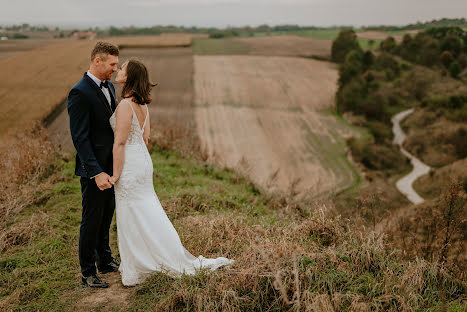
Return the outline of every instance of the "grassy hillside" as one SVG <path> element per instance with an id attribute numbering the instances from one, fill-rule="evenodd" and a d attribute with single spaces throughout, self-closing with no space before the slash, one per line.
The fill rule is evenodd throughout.
<path id="1" fill-rule="evenodd" d="M 368 128 L 372 138 L 355 139 L 347 140 L 354 159 L 361 164 L 370 183 L 368 187 L 362 188 L 356 196 L 337 196 L 336 201 L 341 212 L 346 210 L 346 204 L 353 201 L 357 211 L 361 210 L 375 228 L 383 228 L 394 245 L 405 250 L 407 256 L 420 256 L 430 260 L 443 258 L 443 247 L 447 241 L 454 247 L 448 252 L 444 252 L 448 266 L 465 275 L 467 262 L 465 242 L 467 207 L 466 201 L 467 173 L 464 168 L 467 152 L 465 141 L 467 134 L 466 121 L 467 85 L 466 32 L 456 27 L 439 27 L 420 32 L 413 36 L 407 34 L 399 44 L 393 38 L 385 39 L 377 53 L 361 49 L 353 31 L 343 31 L 333 43 L 333 59 L 340 62 L 339 89 L 336 96 L 337 110 L 357 124 Z M 428 201 L 421 205 L 411 206 L 395 188 L 396 181 L 410 171 L 411 165 L 394 145 L 391 118 L 395 113 L 412 107 L 415 111 L 402 122 L 403 129 L 407 136 L 403 147 L 432 168 L 429 175 L 421 177 L 414 185 L 419 194 Z"/>
<path id="2" fill-rule="evenodd" d="M 93 290 L 79 286 L 78 235 L 81 210 L 79 180 L 73 174 L 74 163 L 66 154 L 56 160 L 49 170 L 30 180 L 37 186 L 30 204 L 8 218 L 8 223 L 2 226 L 2 246 L 0 256 L 0 310 L 31 311 L 158 311 L 162 310 L 171 311 L 278 311 L 327 310 L 344 311 L 351 310 L 408 311 L 412 310 L 461 311 L 465 308 L 467 284 L 456 279 L 434 264 L 421 260 L 411 262 L 399 260 L 396 252 L 385 248 L 384 239 L 371 232 L 358 233 L 347 220 L 329 217 L 326 206 L 291 202 L 284 198 L 271 198 L 260 194 L 254 185 L 229 170 L 220 170 L 191 159 L 181 157 L 179 153 L 159 149 L 156 145 L 151 154 L 155 167 L 154 186 L 164 208 L 181 237 L 185 247 L 194 254 L 212 257 L 221 255 L 238 260 L 233 266 L 210 273 L 201 271 L 198 275 L 174 279 L 158 273 L 142 285 L 132 288 L 121 287 L 118 272 L 103 276 L 113 285 L 105 290 Z M 111 234 L 111 244 L 117 256 L 116 227 L 114 223 Z"/>

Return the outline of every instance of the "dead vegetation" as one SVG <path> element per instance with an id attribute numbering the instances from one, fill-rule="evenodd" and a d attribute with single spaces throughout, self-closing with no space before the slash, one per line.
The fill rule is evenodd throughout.
<path id="1" fill-rule="evenodd" d="M 381 230 L 388 234 L 390 245 L 402 250 L 405 256 L 411 258 L 419 256 L 439 265 L 456 274 L 462 279 L 467 278 L 465 274 L 467 267 L 467 251 L 464 237 L 467 232 L 467 196 L 462 184 L 451 180 L 449 187 L 445 187 L 443 193 L 434 199 L 415 206 L 411 206 L 410 209 L 402 209 L 387 217 L 381 224 Z"/>
<path id="2" fill-rule="evenodd" d="M 45 129 L 39 125 L 27 131 L 19 133 L 14 136 L 3 138 L 0 148 L 0 170 L 3 174 L 0 183 L 0 253 L 11 245 L 15 245 L 23 243 L 35 235 L 34 229 L 40 228 L 43 221 L 43 217 L 32 217 L 28 220 L 24 220 L 5 231 L 7 225 L 13 223 L 16 217 L 27 207 L 33 204 L 41 204 L 49 198 L 43 196 L 42 191 L 50 187 L 50 181 L 46 181 L 44 178 L 53 173 L 54 169 L 53 163 L 57 157 L 57 151 L 52 145 L 48 139 Z"/>

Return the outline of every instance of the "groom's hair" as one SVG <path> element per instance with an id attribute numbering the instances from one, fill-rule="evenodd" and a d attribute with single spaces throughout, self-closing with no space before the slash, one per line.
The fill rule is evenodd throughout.
<path id="1" fill-rule="evenodd" d="M 93 49 L 91 53 L 91 61 L 94 61 L 95 57 L 98 56 L 105 60 L 108 54 L 109 55 L 119 56 L 119 51 L 118 47 L 111 43 L 107 42 L 100 41 L 98 42 L 97 42 Z"/>

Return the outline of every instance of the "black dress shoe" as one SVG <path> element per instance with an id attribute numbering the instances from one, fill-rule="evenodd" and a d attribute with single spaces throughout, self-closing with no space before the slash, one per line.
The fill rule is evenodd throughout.
<path id="1" fill-rule="evenodd" d="M 105 274 L 111 272 L 117 272 L 120 264 L 119 261 L 114 258 L 112 258 L 112 260 L 108 263 L 100 267 L 98 267 L 98 269 L 101 274 Z"/>
<path id="2" fill-rule="evenodd" d="M 109 286 L 108 283 L 100 279 L 97 275 L 93 275 L 86 277 L 82 276 L 82 284 L 90 287 L 97 288 L 106 288 Z"/>

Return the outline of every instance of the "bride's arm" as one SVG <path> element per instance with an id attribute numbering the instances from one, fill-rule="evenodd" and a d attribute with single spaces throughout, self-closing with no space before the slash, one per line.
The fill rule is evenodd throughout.
<path id="1" fill-rule="evenodd" d="M 132 119 L 132 111 L 130 105 L 124 105 L 123 106 L 121 102 L 117 107 L 116 112 L 116 123 L 114 139 L 113 152 L 113 175 L 111 178 L 112 183 L 114 183 L 118 180 L 123 169 L 124 159 L 124 149 L 130 130 Z"/>
<path id="2" fill-rule="evenodd" d="M 147 146 L 149 142 L 150 130 L 150 115 L 148 114 L 147 118 L 148 118 L 144 128 L 143 131 L 143 138 L 146 145 Z"/>

